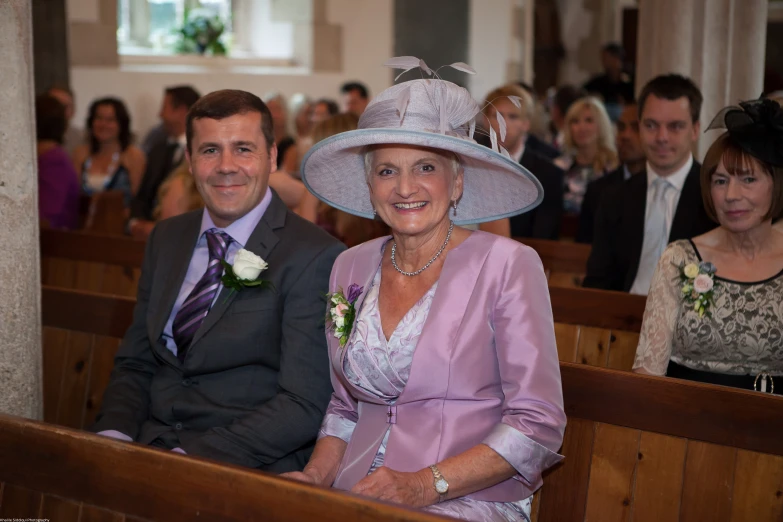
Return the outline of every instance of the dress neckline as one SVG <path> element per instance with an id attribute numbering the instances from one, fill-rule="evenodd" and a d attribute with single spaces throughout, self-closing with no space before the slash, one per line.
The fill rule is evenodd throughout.
<path id="1" fill-rule="evenodd" d="M 741 285 L 750 286 L 763 284 L 768 283 L 782 276 L 783 276 L 783 268 L 778 273 L 766 279 L 759 281 L 738 281 L 722 277 L 716 274 L 714 276 L 715 280 L 718 280 L 730 283 Z M 696 256 L 699 262 L 704 262 L 701 255 L 693 240 L 688 238 L 687 242 L 688 241 Z"/>

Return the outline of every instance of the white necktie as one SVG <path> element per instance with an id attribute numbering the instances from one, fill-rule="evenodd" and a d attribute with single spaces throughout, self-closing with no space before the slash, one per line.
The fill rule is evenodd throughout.
<path id="1" fill-rule="evenodd" d="M 642 252 L 636 277 L 630 292 L 634 294 L 647 295 L 657 263 L 668 243 L 669 227 L 669 220 L 666 196 L 667 191 L 673 187 L 666 179 L 658 177 L 653 181 L 653 195 L 651 205 L 645 221 L 643 244 Z"/>

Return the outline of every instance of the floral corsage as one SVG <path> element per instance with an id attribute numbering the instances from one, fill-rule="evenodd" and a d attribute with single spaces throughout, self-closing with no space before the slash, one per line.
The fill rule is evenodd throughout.
<path id="1" fill-rule="evenodd" d="M 364 289 L 356 284 L 351 284 L 348 288 L 347 297 L 341 289 L 327 296 L 330 302 L 330 306 L 327 318 L 334 336 L 339 339 L 340 346 L 344 347 L 347 342 L 356 318 L 356 313 L 355 304 Z"/>
<path id="2" fill-rule="evenodd" d="M 680 279 L 682 283 L 682 292 L 684 301 L 689 305 L 702 317 L 705 315 L 709 316 L 712 307 L 714 303 L 714 275 L 716 272 L 716 268 L 712 263 L 702 262 L 698 264 L 692 263 L 679 267 L 680 271 Z"/>
<path id="3" fill-rule="evenodd" d="M 235 256 L 233 266 L 224 260 L 220 260 L 224 270 L 224 274 L 221 279 L 224 286 L 230 289 L 229 296 L 234 293 L 246 288 L 255 287 L 273 287 L 272 282 L 260 279 L 260 274 L 268 268 L 268 264 L 260 257 L 245 249 L 240 249 Z"/>

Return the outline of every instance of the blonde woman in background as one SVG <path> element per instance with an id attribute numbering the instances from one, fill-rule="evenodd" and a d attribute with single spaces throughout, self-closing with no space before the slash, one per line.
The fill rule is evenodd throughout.
<path id="1" fill-rule="evenodd" d="M 295 212 L 306 219 L 317 224 L 350 247 L 387 234 L 389 229 L 383 222 L 371 220 L 351 215 L 336 209 L 320 201 L 308 191 L 304 191 L 300 204 L 296 207 Z M 311 134 L 313 145 L 334 135 L 357 129 L 359 118 L 351 113 L 344 113 L 333 116 L 315 125 Z"/>
<path id="2" fill-rule="evenodd" d="M 564 212 L 570 214 L 579 214 L 586 189 L 588 183 L 617 168 L 619 164 L 611 122 L 602 101 L 590 95 L 573 102 L 566 115 L 566 124 L 564 128 L 564 149 L 565 155 L 554 162 L 566 171 L 564 182 Z"/>
<path id="3" fill-rule="evenodd" d="M 153 213 L 154 221 L 160 221 L 202 208 L 204 204 L 203 200 L 195 185 L 193 178 L 185 161 L 165 180 L 159 189 L 158 194 L 158 203 Z"/>

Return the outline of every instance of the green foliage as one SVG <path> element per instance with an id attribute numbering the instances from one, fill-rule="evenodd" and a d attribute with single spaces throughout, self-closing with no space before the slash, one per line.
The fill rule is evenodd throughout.
<path id="1" fill-rule="evenodd" d="M 227 49 L 221 40 L 226 26 L 220 17 L 205 9 L 186 9 L 184 15 L 184 23 L 176 32 L 179 37 L 175 49 L 178 54 L 196 54 L 218 56 L 226 55 Z"/>

